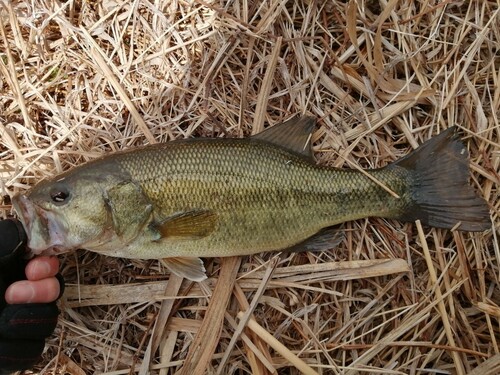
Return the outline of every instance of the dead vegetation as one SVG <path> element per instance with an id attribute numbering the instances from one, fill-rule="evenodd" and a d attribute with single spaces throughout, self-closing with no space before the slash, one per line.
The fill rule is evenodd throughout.
<path id="1" fill-rule="evenodd" d="M 376 219 L 346 223 L 346 241 L 328 253 L 266 254 L 238 259 L 205 259 L 210 279 L 197 285 L 169 274 L 157 261 L 134 261 L 104 257 L 83 251 L 61 257 L 62 271 L 67 283 L 60 323 L 37 370 L 41 373 L 170 374 L 316 374 L 500 374 L 499 166 L 500 42 L 499 2 L 491 1 L 314 1 L 103 0 L 62 2 L 58 1 L 1 1 L 0 70 L 0 185 L 4 199 L 1 207 L 4 216 L 12 214 L 8 196 L 27 189 L 41 179 L 106 153 L 145 144 L 189 137 L 240 137 L 254 134 L 297 113 L 306 113 L 319 119 L 314 141 L 318 163 L 340 167 L 380 167 L 398 158 L 439 131 L 456 124 L 462 129 L 471 155 L 472 183 L 491 205 L 492 230 L 474 234 L 447 231 Z"/>

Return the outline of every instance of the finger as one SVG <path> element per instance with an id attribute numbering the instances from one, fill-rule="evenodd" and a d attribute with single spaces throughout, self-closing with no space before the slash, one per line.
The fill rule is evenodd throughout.
<path id="1" fill-rule="evenodd" d="M 54 301 L 58 298 L 60 290 L 59 282 L 55 277 L 51 277 L 42 280 L 32 281 L 25 280 L 16 282 L 10 285 L 6 290 L 5 297 L 6 302 L 10 304 L 33 303 L 49 303 Z"/>
<path id="2" fill-rule="evenodd" d="M 59 269 L 59 261 L 57 257 L 40 256 L 29 261 L 25 269 L 27 279 L 33 281 L 40 280 L 54 276 L 58 273 Z"/>

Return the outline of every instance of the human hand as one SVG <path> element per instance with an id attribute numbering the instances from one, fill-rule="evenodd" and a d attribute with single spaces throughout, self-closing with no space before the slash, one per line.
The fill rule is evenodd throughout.
<path id="1" fill-rule="evenodd" d="M 0 370 L 7 371 L 14 371 L 30 368 L 38 361 L 45 345 L 45 338 L 51 335 L 55 328 L 59 311 L 54 301 L 61 295 L 64 284 L 61 277 L 57 274 L 59 266 L 58 258 L 46 257 L 39 257 L 27 262 L 24 258 L 26 242 L 26 236 L 21 224 L 14 220 L 2 220 L 0 224 Z"/>
<path id="2" fill-rule="evenodd" d="M 60 285 L 59 280 L 56 276 L 59 269 L 59 260 L 55 257 L 42 256 L 33 259 L 28 262 L 24 270 L 25 276 L 27 280 L 23 280 L 17 281 L 9 285 L 5 293 L 5 299 L 8 304 L 47 303 L 55 301 L 58 297 L 60 293 Z"/>

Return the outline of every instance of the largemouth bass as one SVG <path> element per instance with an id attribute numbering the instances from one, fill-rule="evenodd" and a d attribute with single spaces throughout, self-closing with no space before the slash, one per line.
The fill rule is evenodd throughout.
<path id="1" fill-rule="evenodd" d="M 244 139 L 194 139 L 174 141 L 112 154 L 90 162 L 38 184 L 27 194 L 14 197 L 13 204 L 27 232 L 32 254 L 53 254 L 80 248 L 108 255 L 127 258 L 162 259 L 172 272 L 192 280 L 202 280 L 206 277 L 201 257 L 223 257 L 289 249 L 320 250 L 332 245 L 328 240 L 332 233 L 328 228 L 342 222 L 368 217 L 379 217 L 409 221 L 419 220 L 430 226 L 468 231 L 483 231 L 490 227 L 488 206 L 467 183 L 469 177 L 468 154 L 454 128 L 450 128 L 425 143 L 407 156 L 383 168 L 364 171 L 335 169 L 317 165 L 314 161 L 310 141 L 315 121 L 308 117 L 298 117 L 270 128 L 255 136 Z"/>

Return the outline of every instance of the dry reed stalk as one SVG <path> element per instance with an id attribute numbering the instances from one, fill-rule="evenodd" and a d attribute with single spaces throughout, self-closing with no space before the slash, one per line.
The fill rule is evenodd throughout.
<path id="1" fill-rule="evenodd" d="M 302 360 L 299 358 L 277 340 L 265 329 L 261 326 L 253 319 L 249 318 L 247 322 L 248 327 L 256 333 L 274 349 L 279 353 L 285 357 L 287 361 L 297 368 L 301 373 L 308 375 L 317 375 L 317 372 L 309 366 Z M 238 318 L 245 319 L 243 311 L 238 314 Z"/>
<path id="2" fill-rule="evenodd" d="M 160 262 L 108 258 L 83 251 L 61 256 L 62 272 L 68 284 L 61 306 L 63 316 L 37 371 L 44 374 L 83 373 L 125 374 L 132 373 L 174 374 L 195 365 L 209 373 L 299 374 L 292 364 L 296 357 L 319 374 L 425 374 L 432 373 L 497 374 L 499 366 L 500 316 L 500 248 L 499 244 L 500 180 L 499 74 L 500 8 L 498 1 L 359 0 L 318 2 L 297 0 L 239 1 L 60 1 L 0 2 L 0 188 L 4 198 L 0 206 L 3 216 L 12 214 L 9 196 L 25 190 L 40 180 L 106 153 L 146 144 L 190 137 L 247 136 L 300 112 L 318 118 L 318 127 L 312 139 L 319 164 L 352 168 L 381 167 L 404 155 L 443 129 L 456 124 L 462 130 L 471 158 L 471 182 L 490 204 L 492 230 L 475 234 L 439 230 L 379 219 L 366 219 L 344 225 L 345 239 L 336 249 L 324 253 L 282 254 L 271 276 L 267 271 L 270 255 L 262 254 L 242 258 L 234 286 L 220 294 L 215 292 L 221 266 L 221 259 L 204 260 L 210 278 L 202 284 L 184 282 L 166 273 Z M 210 323 L 209 306 L 224 305 L 216 314 L 223 324 L 199 363 L 188 363 Z M 247 311 L 245 320 L 262 328 L 258 335 L 237 320 L 238 311 Z M 273 337 L 290 357 L 286 359 L 261 337 Z"/>
<path id="3" fill-rule="evenodd" d="M 184 366 L 181 370 L 179 375 L 201 375 L 205 373 L 206 369 L 206 364 L 209 363 L 218 344 L 224 319 L 224 314 L 228 304 L 237 275 L 241 260 L 236 257 L 228 257 L 221 261 L 220 277 L 214 290 L 211 301 L 208 305 L 206 315 L 198 333 L 193 341 L 186 357 Z"/>

